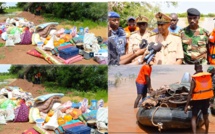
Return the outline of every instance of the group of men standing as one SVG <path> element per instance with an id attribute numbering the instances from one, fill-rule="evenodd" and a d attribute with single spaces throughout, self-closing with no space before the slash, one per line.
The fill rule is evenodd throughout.
<path id="1" fill-rule="evenodd" d="M 109 12 L 108 16 L 109 20 L 108 44 L 109 54 L 109 65 L 131 64 L 136 65 L 144 63 L 144 58 L 150 51 L 148 50 L 149 44 L 147 47 L 141 48 L 141 44 L 143 40 L 146 40 L 148 44 L 152 43 L 152 42 L 156 44 L 160 43 L 162 46 L 160 51 L 155 54 L 154 59 L 154 64 L 164 65 L 167 64 L 193 64 L 198 61 L 201 64 L 208 64 L 207 58 L 208 48 L 208 41 L 209 33 L 203 28 L 198 25 L 200 17 L 200 13 L 196 8 L 191 8 L 187 10 L 187 17 L 189 25 L 185 28 L 181 28 L 177 26 L 178 18 L 177 14 L 173 13 L 169 16 L 164 14 L 160 12 L 155 15 L 157 22 L 157 28 L 150 30 L 148 28 L 149 19 L 146 17 L 141 15 L 136 18 L 130 16 L 127 21 L 128 25 L 125 29 L 119 27 L 120 23 L 120 15 L 115 12 Z"/>

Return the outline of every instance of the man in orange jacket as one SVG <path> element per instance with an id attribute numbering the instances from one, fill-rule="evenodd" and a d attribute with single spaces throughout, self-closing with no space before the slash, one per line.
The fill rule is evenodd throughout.
<path id="1" fill-rule="evenodd" d="M 193 100 L 191 101 L 192 111 L 192 117 L 191 121 L 193 133 L 196 134 L 196 123 L 197 115 L 201 109 L 201 111 L 202 111 L 205 124 L 205 132 L 208 133 L 209 125 L 208 113 L 208 109 L 210 105 L 209 100 L 210 102 L 210 98 L 214 97 L 213 90 L 211 74 L 206 72 L 203 72 L 202 69 L 202 65 L 198 64 L 195 64 L 195 73 L 192 77 L 191 85 L 190 90 L 187 101 L 184 111 L 187 113 L 189 102 L 190 104 L 190 100 Z"/>
<path id="2" fill-rule="evenodd" d="M 144 64 L 141 68 L 139 72 L 138 77 L 136 79 L 137 95 L 137 97 L 134 104 L 134 108 L 137 108 L 139 102 L 142 97 L 142 101 L 146 96 L 148 92 L 149 94 L 152 90 L 153 92 L 153 89 L 151 85 L 151 77 L 152 67 L 151 67 L 153 64 L 153 62 L 148 63 L 150 64 Z"/>
<path id="3" fill-rule="evenodd" d="M 140 30 L 139 29 L 136 25 L 136 21 L 134 20 L 137 20 L 133 17 L 129 17 L 127 21 L 127 24 L 128 26 L 124 28 L 124 30 L 126 33 L 126 37 L 129 37 L 132 32 Z"/>

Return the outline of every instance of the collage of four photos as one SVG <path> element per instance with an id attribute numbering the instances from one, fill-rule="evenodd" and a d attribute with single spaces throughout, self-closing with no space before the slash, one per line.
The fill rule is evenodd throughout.
<path id="1" fill-rule="evenodd" d="M 215 13 L 213 9 L 214 2 L 156 1 L 152 2 L 146 1 L 126 2 L 111 1 L 107 2 L 0 2 L 0 123 L 0 134 L 82 134 L 153 133 L 195 133 L 215 133 L 215 65 Z"/>

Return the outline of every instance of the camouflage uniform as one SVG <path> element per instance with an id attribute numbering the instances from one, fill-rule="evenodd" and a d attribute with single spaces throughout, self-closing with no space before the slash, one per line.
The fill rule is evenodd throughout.
<path id="1" fill-rule="evenodd" d="M 180 32 L 181 34 L 183 48 L 184 54 L 184 58 L 183 63 L 186 64 L 194 64 L 195 62 L 196 61 L 191 59 L 191 55 L 198 56 L 200 56 L 202 54 L 207 53 L 207 48 L 208 38 L 209 32 L 204 29 L 200 27 L 197 30 L 193 31 L 188 27 L 183 28 Z M 207 64 L 207 59 L 206 57 L 202 57 L 197 60 L 201 63 L 199 64 Z"/>

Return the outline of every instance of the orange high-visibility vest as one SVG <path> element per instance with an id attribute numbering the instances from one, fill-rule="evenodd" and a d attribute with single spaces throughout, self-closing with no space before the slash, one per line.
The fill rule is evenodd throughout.
<path id="1" fill-rule="evenodd" d="M 131 33 L 133 33 L 129 30 L 128 26 L 124 28 L 125 34 L 126 32 L 126 37 L 130 37 Z M 136 27 L 134 31 L 132 32 L 137 31 L 139 30 L 139 27 Z"/>
<path id="2" fill-rule="evenodd" d="M 214 28 L 209 37 L 209 51 L 208 60 L 209 64 L 215 64 L 215 30 Z"/>
<path id="3" fill-rule="evenodd" d="M 214 96 L 212 86 L 212 81 L 211 74 L 206 72 L 200 72 L 202 73 L 198 73 L 192 76 L 192 77 L 195 81 L 196 85 L 192 95 L 192 100 L 200 100 L 212 98 Z"/>

